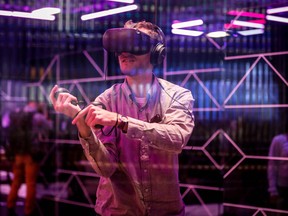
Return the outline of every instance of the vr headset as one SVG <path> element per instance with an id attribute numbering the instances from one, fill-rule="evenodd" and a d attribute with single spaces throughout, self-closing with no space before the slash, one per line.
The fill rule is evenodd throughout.
<path id="1" fill-rule="evenodd" d="M 103 47 L 106 51 L 111 52 L 115 52 L 113 53 L 119 54 L 123 52 L 127 52 L 136 55 L 142 55 L 151 52 L 151 63 L 154 65 L 161 64 L 166 55 L 164 42 L 156 39 L 151 38 L 149 35 L 142 32 L 136 29 L 132 28 L 113 28 L 106 31 L 103 36 Z"/>

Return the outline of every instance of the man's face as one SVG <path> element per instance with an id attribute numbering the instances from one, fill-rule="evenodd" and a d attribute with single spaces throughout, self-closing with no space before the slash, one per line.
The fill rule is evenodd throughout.
<path id="1" fill-rule="evenodd" d="M 124 75 L 128 75 L 132 76 L 134 75 L 138 75 L 147 71 L 148 70 L 152 70 L 152 66 L 150 62 L 150 53 L 142 55 L 136 55 L 129 53 L 121 53 L 118 57 L 119 62 L 121 71 Z"/>

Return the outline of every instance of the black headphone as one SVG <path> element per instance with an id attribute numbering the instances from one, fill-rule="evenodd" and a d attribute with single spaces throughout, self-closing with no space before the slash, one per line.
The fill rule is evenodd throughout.
<path id="1" fill-rule="evenodd" d="M 153 66 L 162 64 L 163 60 L 165 59 L 166 53 L 165 40 L 165 36 L 162 30 L 156 25 L 154 25 L 154 30 L 159 36 L 158 42 L 157 42 L 155 46 L 152 47 L 151 52 L 150 61 Z"/>

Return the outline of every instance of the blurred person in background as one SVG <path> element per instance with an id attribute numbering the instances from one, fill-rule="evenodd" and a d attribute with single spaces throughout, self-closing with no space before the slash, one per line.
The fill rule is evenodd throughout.
<path id="1" fill-rule="evenodd" d="M 7 138 L 9 153 L 9 157 L 13 163 L 13 177 L 11 185 L 11 189 L 8 195 L 7 200 L 8 216 L 16 216 L 16 202 L 18 198 L 18 191 L 22 183 L 26 182 L 26 193 L 24 211 L 24 216 L 29 216 L 36 215 L 36 185 L 40 166 L 40 162 L 44 155 L 43 148 L 41 142 L 48 139 L 49 133 L 51 129 L 51 124 L 44 112 L 44 105 L 36 102 L 30 102 L 23 108 L 17 109 L 10 113 L 9 125 L 7 129 Z"/>
<path id="2" fill-rule="evenodd" d="M 268 190 L 270 194 L 270 201 L 274 208 L 284 209 L 288 210 L 288 133 L 280 134 L 275 136 L 272 141 L 270 146 L 269 153 L 269 157 L 274 157 L 269 159 L 268 164 L 268 178 L 269 186 Z M 274 159 L 275 156 L 279 159 Z"/>

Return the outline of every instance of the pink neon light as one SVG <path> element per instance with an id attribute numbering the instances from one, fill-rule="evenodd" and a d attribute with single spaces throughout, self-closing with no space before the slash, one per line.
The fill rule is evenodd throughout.
<path id="1" fill-rule="evenodd" d="M 258 23 L 253 23 L 246 21 L 233 20 L 231 23 L 234 25 L 242 26 L 246 27 L 259 28 L 263 29 L 266 27 L 262 24 Z"/>
<path id="2" fill-rule="evenodd" d="M 259 18 L 263 19 L 265 18 L 265 14 L 255 13 L 251 12 L 239 11 L 232 10 L 232 11 L 227 12 L 227 14 L 232 15 L 239 16 L 237 15 L 248 17 Z"/>
<path id="3" fill-rule="evenodd" d="M 115 14 L 126 12 L 134 10 L 135 10 L 139 7 L 137 5 L 133 4 L 134 5 L 123 6 L 125 7 L 120 7 L 113 9 L 102 11 L 94 13 L 92 13 L 84 15 L 81 16 L 81 20 L 85 21 L 88 20 L 98 18 Z"/>
<path id="4" fill-rule="evenodd" d="M 242 28 L 242 26 L 237 25 L 230 23 L 225 23 L 224 26 L 225 29 L 236 28 Z M 262 24 L 266 24 L 266 20 L 262 19 L 258 19 L 260 20 L 247 20 L 247 22 L 256 23 Z"/>
<path id="5" fill-rule="evenodd" d="M 127 3 L 134 3 L 134 0 L 107 0 L 110 1 L 116 2 Z"/>
<path id="6" fill-rule="evenodd" d="M 267 9 L 267 14 L 272 14 L 284 12 L 288 11 L 288 6 L 284 6 L 286 7 L 281 7 L 277 8 Z"/>

